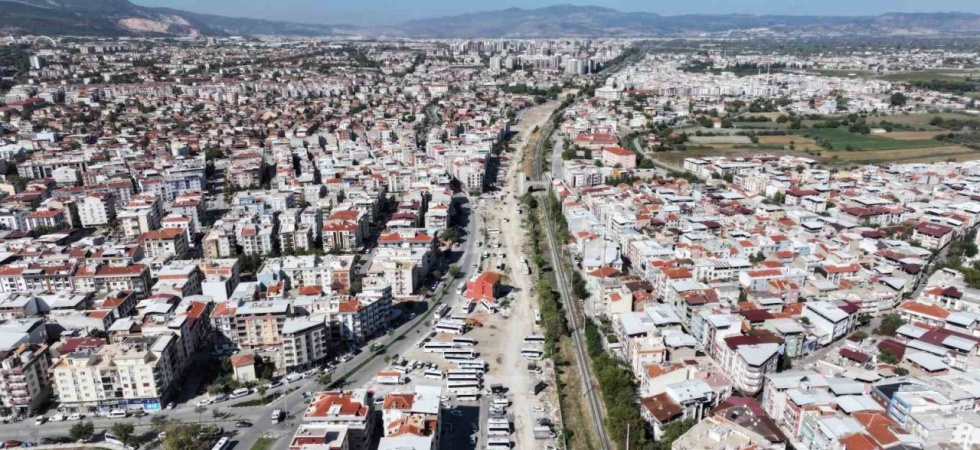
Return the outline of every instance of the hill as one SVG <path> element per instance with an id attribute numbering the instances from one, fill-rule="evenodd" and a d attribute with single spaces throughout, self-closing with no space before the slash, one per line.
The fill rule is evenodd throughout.
<path id="1" fill-rule="evenodd" d="M 144 7 L 125 0 L 0 0 L 0 31 L 18 34 L 118 36 L 135 35 L 168 36 L 285 35 L 311 36 L 344 35 L 387 36 L 413 38 L 515 38 L 696 36 L 765 31 L 770 34 L 831 36 L 848 35 L 886 36 L 891 35 L 980 35 L 980 16 L 966 13 L 920 13 L 912 14 L 890 13 L 877 16 L 846 17 L 842 16 L 788 16 L 729 14 L 725 15 L 684 15 L 670 16 L 641 12 L 623 12 L 605 7 L 560 5 L 534 9 L 515 8 L 409 21 L 390 27 L 356 27 L 343 25 L 311 24 L 228 17 L 196 13 L 173 9 Z"/>

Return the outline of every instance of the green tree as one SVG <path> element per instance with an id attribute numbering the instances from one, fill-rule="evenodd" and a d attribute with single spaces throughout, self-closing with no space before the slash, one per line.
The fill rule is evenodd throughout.
<path id="1" fill-rule="evenodd" d="M 202 415 L 207 409 L 205 406 L 201 405 L 194 407 L 193 411 L 198 414 L 199 418 L 199 424 L 202 420 Z"/>
<path id="2" fill-rule="evenodd" d="M 265 397 L 268 388 L 263 384 L 257 387 L 256 390 L 260 397 Z"/>
<path id="3" fill-rule="evenodd" d="M 454 278 L 459 274 L 460 270 L 460 268 L 456 265 L 450 265 L 448 268 L 448 274 L 450 278 Z"/>
<path id="4" fill-rule="evenodd" d="M 69 429 L 69 437 L 74 441 L 88 441 L 94 434 L 94 424 L 90 421 L 84 421 L 73 424 Z"/>
<path id="5" fill-rule="evenodd" d="M 459 236 L 456 230 L 452 228 L 448 228 L 442 232 L 440 236 L 440 239 L 451 243 L 455 243 L 459 238 Z"/>
<path id="6" fill-rule="evenodd" d="M 902 107 L 906 106 L 907 102 L 907 98 L 905 94 L 901 92 L 894 92 L 890 97 L 890 105 L 894 107 Z"/>
<path id="7" fill-rule="evenodd" d="M 324 389 L 328 389 L 332 384 L 332 374 L 325 372 L 320 372 L 317 377 L 317 381 Z"/>
<path id="8" fill-rule="evenodd" d="M 878 362 L 888 364 L 898 364 L 899 360 L 894 353 L 887 349 L 882 349 L 878 355 Z"/>
<path id="9" fill-rule="evenodd" d="M 119 422 L 111 425 L 108 430 L 114 436 L 127 445 L 132 445 L 135 431 L 135 426 L 130 422 Z"/>
<path id="10" fill-rule="evenodd" d="M 871 323 L 873 317 L 868 313 L 861 313 L 858 317 L 858 321 L 861 327 L 862 326 L 866 326 Z"/>
<path id="11" fill-rule="evenodd" d="M 898 314 L 892 313 L 884 316 L 880 324 L 874 331 L 875 334 L 889 336 L 893 336 L 899 327 L 900 327 L 906 323 Z"/>
<path id="12" fill-rule="evenodd" d="M 168 417 L 164 415 L 157 414 L 152 416 L 150 420 L 151 428 L 153 432 L 158 434 L 166 430 L 169 425 L 170 421 Z"/>
<path id="13" fill-rule="evenodd" d="M 664 426 L 663 434 L 660 440 L 654 443 L 653 448 L 655 450 L 671 450 L 673 442 L 682 436 L 698 422 L 693 419 L 685 419 L 683 420 L 675 421 L 671 422 Z"/>

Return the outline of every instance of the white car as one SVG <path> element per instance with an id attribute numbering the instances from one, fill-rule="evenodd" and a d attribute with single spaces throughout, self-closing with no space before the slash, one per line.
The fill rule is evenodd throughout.
<path id="1" fill-rule="evenodd" d="M 46 418 L 44 415 L 40 415 L 36 417 L 35 421 L 35 425 L 38 426 L 42 425 L 46 420 Z"/>
<path id="2" fill-rule="evenodd" d="M 211 400 L 207 398 L 206 398 L 199 400 L 196 404 L 196 406 L 205 406 L 211 404 Z"/>
<path id="3" fill-rule="evenodd" d="M 67 420 L 72 421 L 80 420 L 84 417 L 82 414 L 76 413 L 72 413 L 74 414 L 69 415 Z"/>
<path id="4" fill-rule="evenodd" d="M 53 422 L 62 421 L 66 420 L 66 416 L 64 414 L 60 414 L 60 413 L 51 417 L 50 420 L 51 421 Z"/>

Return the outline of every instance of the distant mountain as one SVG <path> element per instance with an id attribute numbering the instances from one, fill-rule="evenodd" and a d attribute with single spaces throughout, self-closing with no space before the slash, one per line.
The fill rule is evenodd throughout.
<path id="1" fill-rule="evenodd" d="M 413 37 L 444 38 L 454 37 L 473 38 L 620 37 L 684 36 L 764 29 L 779 33 L 868 34 L 872 35 L 893 34 L 980 34 L 980 15 L 960 13 L 903 14 L 893 13 L 876 16 L 787 16 L 731 14 L 723 15 L 689 15 L 663 16 L 655 13 L 623 12 L 603 7 L 558 5 L 536 9 L 521 9 L 517 8 L 411 21 L 400 24 L 396 28 L 402 35 Z"/>
<path id="2" fill-rule="evenodd" d="M 257 35 L 265 34 L 280 35 L 329 35 L 351 32 L 352 28 L 333 25 L 290 23 L 255 19 L 234 18 L 194 13 L 166 8 L 154 8 L 137 5 L 125 0 L 0 0 L 0 30 L 19 34 L 119 36 L 134 35 L 189 36 Z"/>
<path id="3" fill-rule="evenodd" d="M 980 16 L 966 13 L 888 14 L 877 16 L 846 17 L 842 16 L 698 15 L 663 16 L 655 13 L 622 12 L 604 7 L 561 5 L 535 9 L 516 8 L 410 21 L 387 27 L 356 27 L 344 25 L 309 24 L 229 17 L 196 13 L 166 8 L 143 7 L 124 0 L 0 0 L 0 31 L 22 34 L 119 36 L 132 35 L 168 36 L 287 35 L 313 36 L 342 35 L 388 36 L 414 38 L 513 38 L 686 36 L 764 31 L 778 34 L 855 35 L 980 35 Z"/>

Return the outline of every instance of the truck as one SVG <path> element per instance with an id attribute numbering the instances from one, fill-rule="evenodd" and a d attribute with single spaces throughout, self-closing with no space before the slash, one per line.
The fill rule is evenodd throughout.
<path id="1" fill-rule="evenodd" d="M 395 371 L 380 371 L 376 377 L 376 381 L 380 384 L 395 384 L 399 385 L 404 383 L 404 377 L 401 372 Z"/>
<path id="2" fill-rule="evenodd" d="M 552 429 L 547 426 L 535 426 L 533 429 L 533 435 L 535 439 L 550 439 L 555 437 L 556 435 Z"/>

